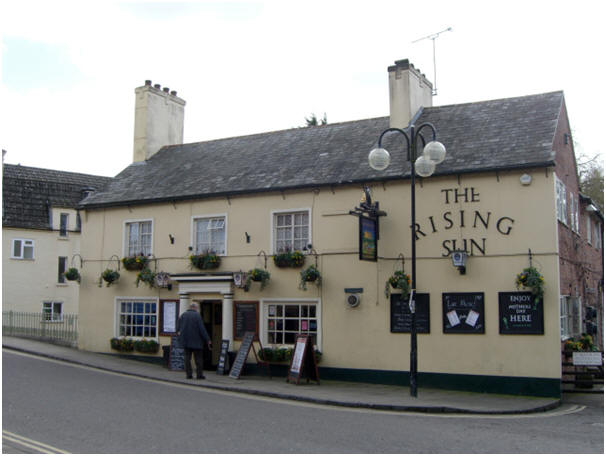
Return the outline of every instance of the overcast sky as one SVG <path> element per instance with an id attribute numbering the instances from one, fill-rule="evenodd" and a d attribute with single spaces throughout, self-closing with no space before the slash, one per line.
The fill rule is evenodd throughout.
<path id="1" fill-rule="evenodd" d="M 600 138 L 605 126 L 604 120 L 606 67 L 603 1 L 386 1 L 239 1 L 225 2 L 61 1 L 0 0 L 1 65 L 0 112 L 0 148 L 7 150 L 6 163 L 112 176 L 128 166 L 132 160 L 135 89 L 147 79 L 176 91 L 186 101 L 184 142 L 191 142 L 299 127 L 311 113 L 326 114 L 330 123 L 389 115 L 387 69 L 395 60 L 407 58 L 433 81 L 434 75 L 432 40 L 413 41 L 453 27 L 435 40 L 437 67 L 435 106 L 563 90 L 578 151 L 590 156 L 605 152 Z M 516 135 L 516 125 L 512 125 L 506 135 Z"/>

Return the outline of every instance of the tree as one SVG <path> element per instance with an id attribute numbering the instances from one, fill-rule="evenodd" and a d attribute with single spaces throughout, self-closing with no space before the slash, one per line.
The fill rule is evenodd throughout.
<path id="1" fill-rule="evenodd" d="M 600 159 L 600 155 L 597 155 L 592 158 L 589 158 L 581 153 L 577 160 L 577 164 L 579 175 L 579 180 L 581 191 L 583 194 L 589 197 L 600 206 L 600 209 L 603 213 L 604 203 L 604 173 L 603 164 Z"/>
<path id="2" fill-rule="evenodd" d="M 327 125 L 327 117 L 325 112 L 324 115 L 322 119 L 320 121 L 317 117 L 315 113 L 312 113 L 310 117 L 305 117 L 306 125 L 307 127 L 314 126 L 323 125 Z"/>

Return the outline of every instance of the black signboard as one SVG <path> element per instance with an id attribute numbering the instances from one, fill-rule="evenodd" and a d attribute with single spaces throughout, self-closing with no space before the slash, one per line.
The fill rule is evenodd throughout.
<path id="1" fill-rule="evenodd" d="M 359 216 L 359 259 L 362 260 L 377 262 L 378 238 L 378 220 L 375 218 L 371 218 L 363 216 Z"/>
<path id="2" fill-rule="evenodd" d="M 240 347 L 229 375 L 230 377 L 238 379 L 240 377 L 241 373 L 249 354 L 255 334 L 254 332 L 247 332 L 244 336 Z"/>
<path id="3" fill-rule="evenodd" d="M 179 340 L 178 336 L 172 336 L 171 341 L 169 355 L 169 370 L 185 370 L 185 362 L 184 349 L 181 344 Z"/>
<path id="4" fill-rule="evenodd" d="M 544 334 L 543 305 L 543 300 L 536 302 L 534 296 L 529 292 L 499 292 L 499 334 Z"/>
<path id="5" fill-rule="evenodd" d="M 393 333 L 410 333 L 412 316 L 409 305 L 409 301 L 408 297 L 402 301 L 401 294 L 391 294 L 390 301 L 390 331 Z M 413 302 L 415 302 L 416 316 L 416 329 L 417 333 L 430 333 L 429 293 L 416 293 L 413 297 Z"/>
<path id="6" fill-rule="evenodd" d="M 229 344 L 229 340 L 225 339 L 221 343 L 221 347 L 220 352 L 219 359 L 217 367 L 217 375 L 225 375 L 229 370 L 229 358 L 228 354 Z"/>
<path id="7" fill-rule="evenodd" d="M 484 292 L 476 292 L 474 293 L 442 293 L 443 311 L 443 333 L 462 333 L 483 334 L 485 331 Z"/>
<path id="8" fill-rule="evenodd" d="M 257 311 L 258 307 L 258 302 L 236 302 L 234 305 L 234 340 L 242 340 L 246 332 L 252 332 L 257 335 L 258 331 L 258 315 Z"/>

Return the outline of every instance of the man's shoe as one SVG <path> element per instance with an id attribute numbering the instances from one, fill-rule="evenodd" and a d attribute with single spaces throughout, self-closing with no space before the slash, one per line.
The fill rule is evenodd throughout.
<path id="1" fill-rule="evenodd" d="M 201 376 L 197 376 L 197 379 L 205 379 L 207 378 L 203 375 Z"/>
<path id="2" fill-rule="evenodd" d="M 191 374 L 190 376 L 186 376 L 186 379 L 192 379 L 192 378 Z"/>

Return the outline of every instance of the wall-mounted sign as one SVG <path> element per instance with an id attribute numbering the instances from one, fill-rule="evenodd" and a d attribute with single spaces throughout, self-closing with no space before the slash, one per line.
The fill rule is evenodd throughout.
<path id="1" fill-rule="evenodd" d="M 543 303 L 542 299 L 537 303 L 530 292 L 501 292 L 498 294 L 499 302 L 499 334 L 544 334 Z"/>
<path id="2" fill-rule="evenodd" d="M 484 292 L 472 293 L 442 293 L 443 313 L 443 333 L 472 333 L 482 334 L 485 332 L 484 309 Z"/>
<path id="3" fill-rule="evenodd" d="M 242 340 L 246 332 L 251 332 L 256 335 L 258 334 L 258 302 L 234 302 L 234 340 Z"/>
<path id="4" fill-rule="evenodd" d="M 409 298 L 402 300 L 400 294 L 391 294 L 390 301 L 390 331 L 393 333 L 410 333 L 412 316 L 409 305 Z M 429 293 L 415 293 L 413 299 L 415 304 L 416 314 L 416 333 L 430 333 Z"/>
<path id="5" fill-rule="evenodd" d="M 179 313 L 179 302 L 175 300 L 160 300 L 160 328 L 159 335 L 163 336 L 176 334 L 177 331 L 176 326 Z"/>
<path id="6" fill-rule="evenodd" d="M 375 218 L 371 218 L 363 216 L 359 216 L 359 259 L 361 260 L 377 262 L 378 238 L 378 220 Z"/>

